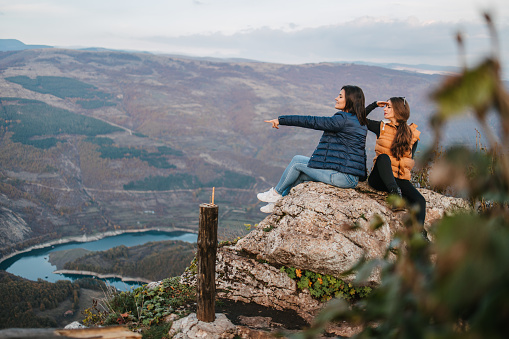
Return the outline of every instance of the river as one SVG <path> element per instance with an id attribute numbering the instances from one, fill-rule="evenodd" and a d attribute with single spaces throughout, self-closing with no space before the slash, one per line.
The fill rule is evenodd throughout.
<path id="1" fill-rule="evenodd" d="M 197 234 L 182 232 L 171 232 L 149 231 L 148 232 L 130 233 L 125 233 L 118 235 L 103 238 L 98 240 L 86 242 L 74 242 L 50 246 L 45 248 L 35 249 L 28 252 L 18 254 L 0 263 L 0 270 L 5 270 L 10 273 L 36 282 L 39 278 L 51 282 L 55 282 L 59 280 L 68 280 L 73 281 L 83 276 L 79 275 L 57 274 L 53 273 L 57 268 L 49 262 L 49 253 L 56 251 L 78 248 L 82 248 L 93 251 L 103 251 L 117 246 L 124 245 L 129 247 L 144 244 L 148 242 L 172 240 L 179 240 L 193 243 L 197 241 Z M 101 279 L 123 292 L 142 285 L 136 282 L 125 282 L 115 278 L 109 278 L 107 279 Z"/>

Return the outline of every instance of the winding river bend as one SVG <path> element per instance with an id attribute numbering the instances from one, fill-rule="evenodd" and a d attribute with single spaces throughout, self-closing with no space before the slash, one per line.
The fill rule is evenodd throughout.
<path id="1" fill-rule="evenodd" d="M 54 274 L 57 268 L 49 262 L 49 253 L 56 251 L 78 248 L 82 248 L 93 251 L 103 251 L 117 246 L 124 245 L 129 247 L 144 244 L 148 242 L 172 240 L 179 240 L 192 243 L 197 241 L 197 234 L 182 232 L 175 232 L 149 231 L 148 232 L 130 233 L 125 233 L 87 242 L 74 242 L 63 244 L 55 245 L 18 254 L 0 263 L 0 270 L 5 270 L 10 273 L 31 280 L 36 281 L 40 279 L 52 282 L 60 280 L 68 280 L 73 281 L 84 276 L 69 274 Z M 105 278 L 104 280 L 119 290 L 124 291 L 140 286 L 140 282 L 123 281 L 119 278 Z"/>

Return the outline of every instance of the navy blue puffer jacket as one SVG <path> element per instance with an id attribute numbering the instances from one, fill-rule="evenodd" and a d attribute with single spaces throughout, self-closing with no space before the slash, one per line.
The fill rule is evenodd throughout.
<path id="1" fill-rule="evenodd" d="M 324 131 L 318 145 L 312 155 L 307 167 L 322 169 L 329 169 L 348 174 L 358 176 L 360 181 L 364 181 L 367 177 L 365 144 L 366 140 L 367 130 L 367 126 L 361 126 L 355 114 L 339 111 L 330 117 L 312 116 L 284 115 L 279 117 L 279 125 L 295 126 Z"/>

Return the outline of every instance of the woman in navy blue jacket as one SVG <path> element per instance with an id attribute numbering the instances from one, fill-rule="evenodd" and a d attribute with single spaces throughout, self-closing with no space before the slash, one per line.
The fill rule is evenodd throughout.
<path id="1" fill-rule="evenodd" d="M 295 156 L 285 170 L 278 184 L 269 191 L 257 194 L 258 199 L 269 204 L 261 208 L 262 212 L 271 213 L 275 202 L 288 193 L 292 187 L 305 181 L 319 181 L 342 188 L 355 188 L 359 182 L 367 179 L 365 146 L 367 131 L 367 126 L 364 95 L 362 89 L 356 86 L 347 85 L 342 88 L 337 98 L 335 106 L 339 111 L 330 117 L 316 116 L 284 115 L 272 120 L 264 120 L 278 130 L 279 125 L 294 126 L 324 131 L 322 137 L 311 158 L 299 155 Z"/>

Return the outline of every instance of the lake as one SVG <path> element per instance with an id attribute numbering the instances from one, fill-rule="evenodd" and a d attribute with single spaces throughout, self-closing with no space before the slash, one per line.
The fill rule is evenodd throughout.
<path id="1" fill-rule="evenodd" d="M 28 252 L 19 254 L 0 263 L 0 269 L 5 270 L 10 273 L 36 282 L 39 278 L 51 282 L 55 282 L 59 280 L 68 280 L 73 281 L 85 276 L 77 275 L 62 275 L 53 273 L 57 268 L 49 262 L 49 253 L 56 251 L 78 248 L 82 248 L 93 251 L 103 251 L 118 246 L 123 245 L 130 247 L 156 241 L 179 240 L 192 243 L 197 241 L 197 234 L 182 232 L 170 232 L 148 231 L 149 232 L 127 233 L 108 237 L 94 241 L 80 243 L 76 242 L 63 244 L 40 249 L 36 249 Z M 119 279 L 112 278 L 110 279 L 101 279 L 123 292 L 142 285 L 135 282 L 124 282 Z"/>

